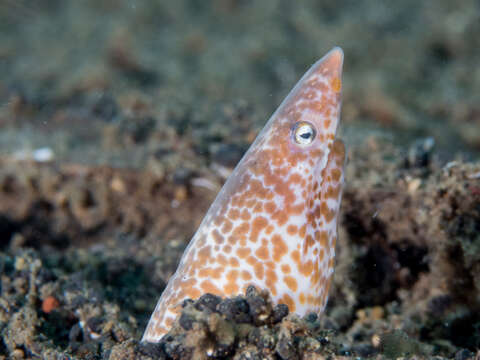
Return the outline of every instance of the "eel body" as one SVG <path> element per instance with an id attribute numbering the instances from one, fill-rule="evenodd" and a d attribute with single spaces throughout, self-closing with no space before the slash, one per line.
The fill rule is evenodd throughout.
<path id="1" fill-rule="evenodd" d="M 344 178 L 345 149 L 343 143 L 335 138 L 340 115 L 341 99 L 343 52 L 339 47 L 333 49 L 308 70 L 272 116 L 223 186 L 182 256 L 178 267 L 161 296 L 146 328 L 142 341 L 157 342 L 167 333 L 181 309 L 182 301 L 188 298 L 196 299 L 206 292 L 221 296 L 229 296 L 244 293 L 249 284 L 268 291 L 274 303 L 285 303 L 290 311 L 302 315 L 311 312 L 320 313 L 324 310 L 333 273 L 338 215 Z"/>

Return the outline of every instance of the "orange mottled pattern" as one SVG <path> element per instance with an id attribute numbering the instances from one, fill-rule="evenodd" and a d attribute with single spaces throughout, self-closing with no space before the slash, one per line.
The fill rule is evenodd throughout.
<path id="1" fill-rule="evenodd" d="M 333 272 L 337 229 L 337 218 L 342 194 L 345 153 L 343 143 L 335 138 L 340 115 L 343 54 L 341 48 L 334 48 L 305 74 L 272 116 L 242 159 L 218 195 L 184 253 L 177 269 L 160 298 L 148 324 L 142 340 L 157 343 L 169 329 L 180 311 L 182 302 L 187 298 L 196 299 L 206 293 L 227 296 L 243 293 L 249 285 L 268 290 L 274 302 L 287 304 L 291 312 L 303 315 L 309 312 L 321 313 L 325 306 Z"/>

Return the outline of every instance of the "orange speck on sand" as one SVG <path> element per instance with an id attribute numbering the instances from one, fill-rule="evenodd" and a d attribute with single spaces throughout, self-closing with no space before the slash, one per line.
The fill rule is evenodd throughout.
<path id="1" fill-rule="evenodd" d="M 47 314 L 59 307 L 59 301 L 53 296 L 49 296 L 43 300 L 42 305 L 42 311 Z"/>

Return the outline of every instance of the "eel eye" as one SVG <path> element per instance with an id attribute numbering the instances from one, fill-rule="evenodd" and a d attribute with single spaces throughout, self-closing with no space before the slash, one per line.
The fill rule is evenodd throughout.
<path id="1" fill-rule="evenodd" d="M 295 124 L 292 130 L 293 132 L 293 136 L 296 143 L 303 146 L 311 144 L 315 138 L 316 134 L 316 131 L 312 124 L 308 123 L 309 122 L 300 121 Z"/>

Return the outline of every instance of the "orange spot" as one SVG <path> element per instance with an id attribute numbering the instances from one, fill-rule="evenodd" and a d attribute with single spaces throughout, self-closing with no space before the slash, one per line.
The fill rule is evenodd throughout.
<path id="1" fill-rule="evenodd" d="M 342 163 L 343 163 L 345 156 L 345 146 L 341 140 L 335 140 L 333 144 L 332 151 L 332 156 L 336 156 L 340 158 Z"/>
<path id="2" fill-rule="evenodd" d="M 296 234 L 298 230 L 297 226 L 290 224 L 287 228 L 287 233 L 292 236 Z"/>
<path id="3" fill-rule="evenodd" d="M 245 206 L 248 208 L 253 208 L 257 202 L 256 199 L 252 199 L 247 201 L 246 200 Z"/>
<path id="4" fill-rule="evenodd" d="M 222 216 L 217 216 L 214 221 L 214 223 L 216 226 L 220 226 L 223 222 L 225 218 Z"/>
<path id="5" fill-rule="evenodd" d="M 291 270 L 290 265 L 286 264 L 283 264 L 281 267 L 281 271 L 285 274 L 287 274 L 291 272 Z"/>
<path id="6" fill-rule="evenodd" d="M 238 270 L 232 270 L 227 273 L 226 277 L 229 282 L 236 282 L 237 278 L 238 278 L 239 272 Z"/>
<path id="7" fill-rule="evenodd" d="M 302 238 L 304 238 L 306 234 L 306 230 L 307 226 L 306 224 L 302 226 L 299 231 L 299 236 Z"/>
<path id="8" fill-rule="evenodd" d="M 211 251 L 211 247 L 209 246 L 205 246 L 199 250 L 197 254 L 198 262 L 199 266 L 203 266 L 207 261 L 210 256 Z"/>
<path id="9" fill-rule="evenodd" d="M 212 232 L 212 236 L 217 244 L 222 244 L 224 242 L 224 238 L 217 229 L 214 229 Z"/>
<path id="10" fill-rule="evenodd" d="M 186 290 L 186 294 L 188 298 L 195 299 L 199 298 L 201 295 L 202 294 L 201 291 L 196 288 L 192 287 Z"/>
<path id="11" fill-rule="evenodd" d="M 42 311 L 47 314 L 59 307 L 59 302 L 56 298 L 52 296 L 49 296 L 43 300 L 42 305 Z"/>
<path id="12" fill-rule="evenodd" d="M 165 334 L 169 331 L 166 328 L 159 325 L 161 323 L 157 323 L 157 325 L 155 327 L 153 332 L 157 334 Z"/>
<path id="13" fill-rule="evenodd" d="M 266 273 L 266 280 L 265 282 L 266 284 L 273 296 L 276 296 L 276 287 L 275 285 L 278 279 L 276 274 L 274 270 L 273 269 L 269 269 Z"/>
<path id="14" fill-rule="evenodd" d="M 325 220 L 327 223 L 331 221 L 335 218 L 336 213 L 335 210 L 332 210 L 328 209 L 328 211 L 325 215 Z"/>
<path id="15" fill-rule="evenodd" d="M 251 250 L 249 248 L 245 247 L 241 247 L 237 249 L 236 253 L 238 256 L 238 257 L 243 259 L 247 257 L 250 254 Z"/>
<path id="16" fill-rule="evenodd" d="M 233 224 L 232 226 L 232 222 L 230 222 L 230 221 L 226 219 L 223 224 L 222 228 L 222 232 L 225 234 L 229 233 L 231 231 Z"/>
<path id="17" fill-rule="evenodd" d="M 314 271 L 314 273 L 312 277 L 311 276 L 311 280 L 313 284 L 318 284 L 320 277 L 320 272 L 317 266 Z"/>
<path id="18" fill-rule="evenodd" d="M 276 263 L 272 261 L 266 261 L 265 263 L 264 261 L 264 266 L 265 266 L 270 269 L 276 269 L 277 267 Z"/>
<path id="19" fill-rule="evenodd" d="M 169 317 L 169 319 L 168 317 L 165 321 L 165 323 L 167 327 L 171 327 L 173 325 L 174 319 Z"/>
<path id="20" fill-rule="evenodd" d="M 226 257 L 222 254 L 218 254 L 217 260 L 218 264 L 223 265 L 221 266 L 226 266 L 228 263 L 228 261 Z"/>
<path id="21" fill-rule="evenodd" d="M 200 277 L 205 277 L 203 278 L 210 277 L 211 272 L 211 268 L 203 268 L 199 270 L 198 275 Z"/>
<path id="22" fill-rule="evenodd" d="M 204 280 L 200 285 L 201 289 L 206 293 L 210 293 L 216 295 L 221 295 L 222 293 L 222 291 L 217 287 L 209 280 Z"/>
<path id="23" fill-rule="evenodd" d="M 238 248 L 236 252 L 238 257 L 241 259 L 245 259 L 250 253 L 250 249 L 246 247 L 240 247 L 242 248 Z"/>
<path id="24" fill-rule="evenodd" d="M 282 226 L 287 222 L 289 218 L 289 214 L 287 211 L 283 210 L 284 211 L 280 210 L 276 212 L 272 215 L 272 219 L 276 220 L 278 225 L 278 226 Z"/>
<path id="25" fill-rule="evenodd" d="M 253 256 L 249 256 L 247 259 L 247 263 L 252 266 L 253 266 L 257 263 L 257 259 Z"/>
<path id="26" fill-rule="evenodd" d="M 276 207 L 275 202 L 271 201 L 266 203 L 265 203 L 264 207 L 266 212 L 267 212 L 271 214 L 276 210 Z"/>
<path id="27" fill-rule="evenodd" d="M 334 92 L 340 92 L 341 88 L 341 82 L 340 78 L 336 77 L 331 80 L 331 85 Z"/>
<path id="28" fill-rule="evenodd" d="M 232 208 L 228 213 L 227 217 L 228 216 L 231 220 L 237 220 L 239 218 L 240 214 L 239 210 L 235 208 Z"/>
<path id="29" fill-rule="evenodd" d="M 300 252 L 298 250 L 294 250 L 293 252 L 292 250 L 291 256 L 292 260 L 297 264 L 297 267 L 300 263 Z"/>
<path id="30" fill-rule="evenodd" d="M 301 182 L 302 181 L 302 177 L 298 173 L 294 173 L 291 175 L 290 176 L 288 180 L 289 183 L 294 183 L 296 184 Z"/>
<path id="31" fill-rule="evenodd" d="M 318 232 L 318 230 L 315 234 L 315 236 L 317 240 L 320 243 L 321 247 L 326 249 L 328 246 L 328 234 L 326 231 L 322 231 Z"/>
<path id="32" fill-rule="evenodd" d="M 268 189 L 264 187 L 262 183 L 260 181 L 256 180 L 251 180 L 250 183 L 250 192 L 254 197 L 264 199 L 268 190 Z"/>
<path id="33" fill-rule="evenodd" d="M 321 112 L 324 106 L 323 102 L 321 101 L 317 101 L 319 102 L 313 102 L 311 107 L 313 111 L 317 112 Z"/>
<path id="34" fill-rule="evenodd" d="M 264 246 L 259 247 L 255 253 L 255 254 L 259 259 L 263 260 L 267 260 L 269 257 L 269 252 L 267 247 L 263 245 Z"/>
<path id="35" fill-rule="evenodd" d="M 320 248 L 320 253 L 318 258 L 319 258 L 320 261 L 323 261 L 325 254 L 325 252 L 323 248 L 321 250 Z"/>
<path id="36" fill-rule="evenodd" d="M 338 197 L 340 193 L 340 186 L 336 185 L 338 186 L 329 186 L 327 192 L 326 190 L 325 198 L 330 198 L 334 199 L 338 198 Z"/>
<path id="37" fill-rule="evenodd" d="M 268 225 L 265 230 L 265 234 L 268 235 L 269 235 L 273 232 L 274 228 L 272 225 Z"/>
<path id="38" fill-rule="evenodd" d="M 248 210 L 246 209 L 244 209 L 241 214 L 241 216 L 240 216 L 242 220 L 247 221 L 251 218 L 251 216 Z"/>
<path id="39" fill-rule="evenodd" d="M 287 294 L 284 294 L 284 295 L 280 301 L 280 302 L 285 304 L 289 307 L 289 311 L 294 313 L 296 308 L 294 300 Z"/>
<path id="40" fill-rule="evenodd" d="M 241 274 L 242 279 L 246 281 L 248 281 L 252 279 L 252 276 L 249 271 L 243 270 Z"/>
<path id="41" fill-rule="evenodd" d="M 298 286 L 297 282 L 295 278 L 291 276 L 285 276 L 284 278 L 284 282 L 286 283 L 290 290 L 291 290 L 296 293 Z"/>
<path id="42" fill-rule="evenodd" d="M 263 203 L 259 202 L 257 202 L 253 209 L 254 214 L 255 213 L 258 213 L 263 211 Z"/>
<path id="43" fill-rule="evenodd" d="M 280 235 L 277 234 L 273 236 L 271 240 L 273 245 L 273 260 L 278 263 L 287 252 L 288 248 L 286 244 L 283 240 Z"/>
<path id="44" fill-rule="evenodd" d="M 314 240 L 312 236 L 311 235 L 307 235 L 305 239 L 304 254 L 306 254 L 309 248 L 314 245 Z"/>
<path id="45" fill-rule="evenodd" d="M 326 218 L 328 215 L 330 211 L 330 210 L 326 202 L 322 202 L 320 205 L 320 211 L 322 216 Z"/>
<path id="46" fill-rule="evenodd" d="M 332 169 L 331 174 L 334 181 L 338 182 L 340 180 L 341 176 L 341 171 L 339 169 L 335 168 L 336 169 Z"/>
<path id="47" fill-rule="evenodd" d="M 312 274 L 313 270 L 313 262 L 310 260 L 300 265 L 299 269 L 302 275 L 303 274 L 305 276 L 309 276 Z"/>
<path id="48" fill-rule="evenodd" d="M 325 129 L 328 129 L 331 123 L 331 120 L 329 119 L 327 119 L 323 122 L 325 123 L 323 124 Z"/>
<path id="49" fill-rule="evenodd" d="M 300 293 L 299 298 L 300 304 L 303 305 L 304 305 L 306 301 L 305 295 L 302 291 L 302 293 Z"/>
<path id="50" fill-rule="evenodd" d="M 224 290 L 227 295 L 232 295 L 238 293 L 239 288 L 237 284 L 235 283 L 228 283 L 228 284 L 224 286 Z"/>
<path id="51" fill-rule="evenodd" d="M 266 218 L 262 217 L 257 217 L 253 220 L 252 224 L 252 228 L 250 236 L 250 241 L 255 242 L 258 240 L 258 237 L 261 231 L 268 225 L 268 221 Z"/>
<path id="52" fill-rule="evenodd" d="M 236 238 L 240 238 L 246 235 L 248 232 L 250 228 L 250 226 L 248 222 L 242 222 L 242 223 L 235 227 L 233 231 L 232 236 Z"/>
<path id="53" fill-rule="evenodd" d="M 211 277 L 214 279 L 219 279 L 221 276 L 223 272 L 223 268 L 221 267 L 217 267 L 213 269 L 212 269 L 211 273 Z"/>
<path id="54" fill-rule="evenodd" d="M 240 266 L 239 262 L 235 257 L 231 257 L 230 260 L 230 265 L 233 267 L 238 267 Z"/>
<path id="55" fill-rule="evenodd" d="M 255 275 L 257 278 L 257 279 L 262 280 L 264 276 L 264 269 L 262 263 L 258 262 L 257 261 L 254 265 L 254 269 Z"/>
<path id="56" fill-rule="evenodd" d="M 304 205 L 302 204 L 297 204 L 299 205 L 290 206 L 292 205 L 288 206 L 288 213 L 291 215 L 299 215 L 303 212 L 304 208 Z"/>

